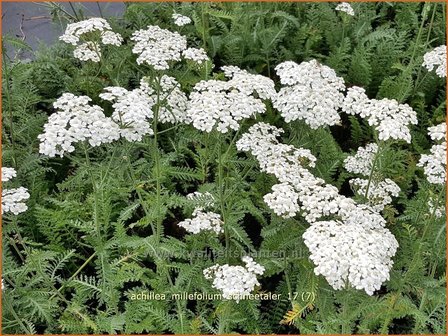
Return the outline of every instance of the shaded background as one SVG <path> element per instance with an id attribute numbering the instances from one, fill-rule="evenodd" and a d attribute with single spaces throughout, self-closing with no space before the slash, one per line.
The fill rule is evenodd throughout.
<path id="1" fill-rule="evenodd" d="M 47 45 L 54 43 L 64 30 L 64 27 L 56 22 L 52 21 L 51 9 L 48 7 L 49 3 L 17 2 L 4 2 L 2 5 L 2 35 L 8 34 L 18 38 L 22 39 L 36 51 L 40 43 Z M 64 8 L 69 14 L 74 14 L 74 9 L 83 11 L 84 15 L 88 17 L 99 16 L 107 17 L 121 15 L 124 11 L 125 5 L 121 2 L 85 2 L 55 3 Z"/>

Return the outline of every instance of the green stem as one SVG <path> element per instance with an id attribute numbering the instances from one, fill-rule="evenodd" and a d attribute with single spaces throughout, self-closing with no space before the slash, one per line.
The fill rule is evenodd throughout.
<path id="1" fill-rule="evenodd" d="M 160 107 L 160 93 L 161 89 L 160 85 L 161 81 L 161 75 L 157 79 L 158 83 L 157 88 L 157 96 L 156 103 L 153 120 L 153 133 L 154 131 L 153 139 L 154 155 L 154 159 L 156 179 L 156 204 L 157 210 L 156 229 L 156 233 L 157 241 L 160 241 L 162 228 L 162 224 L 160 208 L 161 190 L 161 178 L 160 155 L 160 151 L 158 145 L 158 128 L 157 130 Z"/>
<path id="2" fill-rule="evenodd" d="M 350 321 L 348 314 L 349 310 L 349 306 L 348 308 L 349 302 L 349 297 L 351 294 L 349 290 L 345 290 L 344 297 L 343 307 L 342 308 L 343 322 L 341 326 L 342 330 L 342 334 L 351 334 Z"/>
<path id="3" fill-rule="evenodd" d="M 222 146 L 222 138 L 220 134 L 218 136 L 219 147 L 218 154 L 218 184 L 220 204 L 221 213 L 222 219 L 224 223 L 225 245 L 225 249 L 226 259 L 228 263 L 230 260 L 229 255 L 230 237 L 228 228 L 228 224 L 226 220 L 226 209 L 224 197 L 224 180 L 223 163 Z"/>
<path id="4" fill-rule="evenodd" d="M 94 222 L 98 238 L 100 238 L 100 230 L 98 218 L 98 201 L 97 197 L 98 193 L 97 186 L 93 175 L 91 169 L 92 167 L 86 144 L 83 144 L 83 147 L 86 161 L 87 165 L 87 169 L 91 182 L 93 190 L 94 198 Z"/>
<path id="5" fill-rule="evenodd" d="M 285 263 L 284 270 L 285 277 L 285 281 L 287 285 L 288 291 L 288 298 L 292 305 L 293 299 L 293 295 L 291 283 L 288 271 L 288 265 L 286 257 L 286 253 L 284 259 Z"/>
<path id="6" fill-rule="evenodd" d="M 364 196 L 366 200 L 369 200 L 368 195 L 369 190 L 373 177 L 375 171 L 376 165 L 381 155 L 381 147 L 382 146 L 378 145 L 378 150 L 374 158 L 369 176 L 368 181 L 366 188 L 365 194 Z"/>
<path id="7" fill-rule="evenodd" d="M 5 303 L 7 305 L 11 312 L 14 317 L 19 324 L 20 326 L 26 334 L 33 334 L 33 332 L 26 327 L 22 320 L 18 315 L 14 309 L 13 305 L 12 304 L 9 300 L 2 300 L 4 304 Z"/>
<path id="8" fill-rule="evenodd" d="M 69 2 L 69 4 L 71 8 L 72 9 L 77 21 L 80 21 L 80 18 L 79 18 L 75 8 L 74 7 L 72 3 L 73 2 Z"/>
<path id="9" fill-rule="evenodd" d="M 175 302 L 176 300 L 177 311 L 181 327 L 181 334 L 184 334 L 184 329 L 183 314 L 183 310 L 179 301 L 179 300 L 176 299 Z M 169 273 L 168 267 L 167 269 L 166 267 L 166 272 L 167 278 L 170 284 L 170 287 L 173 288 L 174 286 L 174 284 Z"/>
<path id="10" fill-rule="evenodd" d="M 96 255 L 96 252 L 94 252 L 73 274 L 67 281 L 66 283 L 70 282 L 72 280 L 85 268 Z M 62 289 L 65 288 L 66 284 L 63 284 L 58 290 L 57 288 L 57 292 L 61 292 Z M 49 300 L 51 300 L 56 294 L 56 293 L 52 295 Z"/>
<path id="11" fill-rule="evenodd" d="M 429 42 L 434 21 L 436 11 L 437 7 L 437 3 L 434 3 L 434 6 L 430 22 L 428 30 L 427 40 L 426 38 L 425 46 L 427 46 Z M 420 86 L 421 84 L 420 85 L 419 81 L 421 73 L 423 67 L 419 67 L 418 70 L 417 76 L 415 82 L 413 93 L 414 95 L 416 91 Z M 426 73 L 421 81 L 422 82 L 426 77 L 428 73 L 427 71 Z"/>
<path id="12" fill-rule="evenodd" d="M 150 218 L 149 210 L 148 209 L 145 201 L 144 200 L 138 185 L 137 184 L 137 180 L 134 174 L 130 160 L 126 160 L 128 161 L 129 171 L 132 182 L 135 187 L 135 190 L 139 199 L 139 202 L 143 209 L 147 218 Z M 150 222 L 151 229 L 153 234 L 156 234 L 156 230 L 152 222 Z"/>

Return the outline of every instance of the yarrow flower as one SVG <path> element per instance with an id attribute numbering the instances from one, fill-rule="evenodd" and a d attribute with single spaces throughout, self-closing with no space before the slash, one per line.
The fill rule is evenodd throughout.
<path id="1" fill-rule="evenodd" d="M 436 75 L 442 78 L 447 76 L 446 75 L 447 70 L 446 67 L 446 58 L 447 48 L 445 44 L 441 46 L 437 47 L 431 51 L 426 53 L 424 56 L 424 61 L 422 65 L 424 67 L 429 71 L 433 71 L 435 69 Z"/>
<path id="2" fill-rule="evenodd" d="M 105 87 L 104 93 L 100 94 L 100 98 L 112 102 L 114 110 L 112 118 L 116 123 L 120 125 L 120 134 L 129 141 L 140 141 L 144 135 L 152 135 L 153 131 L 151 127 L 151 123 L 154 117 L 154 108 L 158 101 L 158 121 L 163 123 L 168 122 L 174 123 L 177 122 L 190 123 L 190 118 L 186 112 L 187 106 L 187 98 L 180 88 L 180 84 L 172 77 L 164 75 L 159 79 L 157 78 L 150 83 L 148 78 L 144 77 L 140 83 L 140 87 L 130 91 L 121 87 Z M 158 95 L 152 87 L 156 85 L 160 85 Z"/>
<path id="3" fill-rule="evenodd" d="M 246 256 L 241 259 L 245 264 L 245 266 L 231 266 L 227 264 L 223 265 L 217 264 L 208 268 L 203 271 L 204 276 L 206 279 L 213 280 L 212 287 L 218 290 L 222 291 L 223 298 L 236 300 L 238 302 L 250 294 L 255 288 L 255 287 L 260 285 L 257 279 L 257 275 L 262 275 L 266 271 L 264 267 L 253 261 L 253 258 Z"/>
<path id="4" fill-rule="evenodd" d="M 169 69 L 168 61 L 181 61 L 181 52 L 187 48 L 187 41 L 185 37 L 175 32 L 168 31 L 157 26 L 148 26 L 148 29 L 144 30 L 139 30 L 133 33 L 131 40 L 136 42 L 132 50 L 132 52 L 139 55 L 137 59 L 138 64 L 146 63 L 152 66 L 157 70 L 164 70 Z"/>
<path id="5" fill-rule="evenodd" d="M 193 21 L 188 17 L 177 13 L 173 13 L 172 16 L 173 21 L 174 19 L 174 24 L 181 27 L 185 25 L 189 24 Z"/>
<path id="6" fill-rule="evenodd" d="M 102 108 L 96 105 L 88 105 L 91 100 L 88 96 L 76 96 L 70 93 L 64 93 L 53 105 L 58 111 L 50 116 L 47 122 L 44 126 L 44 132 L 38 136 L 40 143 L 40 147 L 39 152 L 49 157 L 62 156 L 67 152 L 69 153 L 75 150 L 74 145 L 79 142 L 88 141 L 91 146 L 95 147 L 105 143 L 110 143 L 120 138 L 119 128 L 117 124 L 111 119 L 105 116 Z"/>
<path id="7" fill-rule="evenodd" d="M 1 170 L 1 180 L 2 182 L 6 182 L 10 180 L 15 177 L 16 177 L 17 174 L 15 169 L 13 168 L 6 167 L 2 167 Z"/>
<path id="8" fill-rule="evenodd" d="M 73 53 L 74 57 L 82 61 L 88 61 L 99 62 L 101 57 L 101 53 L 99 44 L 95 42 L 88 41 L 76 47 Z"/>
<path id="9" fill-rule="evenodd" d="M 277 184 L 272 187 L 273 192 L 265 195 L 263 198 L 267 205 L 279 216 L 286 218 L 294 217 L 300 209 L 297 201 L 298 195 L 290 185 L 286 183 Z"/>
<path id="10" fill-rule="evenodd" d="M 335 9 L 337 11 L 345 12 L 347 14 L 354 17 L 355 13 L 350 3 L 344 2 L 342 2 L 337 5 Z"/>
<path id="11" fill-rule="evenodd" d="M 387 178 L 382 180 L 381 176 L 377 174 L 374 165 L 375 158 L 378 154 L 378 145 L 374 143 L 370 143 L 364 147 L 359 147 L 355 154 L 347 157 L 344 161 L 344 166 L 349 172 L 362 175 L 369 179 L 354 178 L 349 181 L 351 186 L 357 194 L 366 197 L 370 206 L 376 211 L 382 211 L 385 205 L 390 204 L 392 200 L 391 196 L 397 197 L 401 189 L 395 182 Z"/>
<path id="12" fill-rule="evenodd" d="M 104 90 L 105 92 L 99 95 L 102 99 L 113 102 L 112 107 L 115 108 L 111 117 L 120 127 L 120 134 L 129 141 L 140 141 L 144 135 L 153 134 L 153 131 L 150 123 L 153 117 L 153 112 L 152 107 L 157 103 L 151 94 L 155 91 L 145 85 L 143 80 L 139 88 L 129 91 L 121 87 L 106 87 Z"/>
<path id="13" fill-rule="evenodd" d="M 379 139 L 384 141 L 389 139 L 402 140 L 411 143 L 411 136 L 409 128 L 411 124 L 417 125 L 417 116 L 415 111 L 407 104 L 399 104 L 396 100 L 384 98 L 380 100 L 374 99 L 369 99 L 365 93 L 365 89 L 356 86 L 348 89 L 347 94 L 343 102 L 342 110 L 348 114 L 355 115 L 359 115 L 363 118 L 367 118 L 369 125 L 374 126 L 379 133 Z"/>
<path id="14" fill-rule="evenodd" d="M 297 203 L 300 207 L 301 213 L 311 225 L 306 242 L 312 255 L 316 254 L 321 247 L 307 243 L 313 241 L 310 236 L 318 234 L 323 235 L 328 233 L 316 231 L 315 226 L 325 228 L 320 220 L 325 220 L 329 217 L 335 217 L 336 229 L 340 229 L 337 234 L 343 236 L 348 232 L 362 233 L 362 239 L 369 239 L 368 237 L 384 237 L 388 244 L 389 252 L 382 256 L 382 251 L 374 252 L 374 249 L 384 247 L 378 243 L 374 248 L 361 244 L 360 247 L 355 246 L 361 238 L 356 237 L 350 241 L 353 246 L 346 247 L 358 253 L 359 257 L 351 266 L 354 270 L 362 266 L 368 270 L 369 263 L 363 266 L 363 258 L 378 258 L 374 262 L 382 276 L 374 272 L 371 277 L 363 271 L 362 276 L 366 278 L 361 281 L 358 275 L 352 276 L 350 272 L 339 272 L 337 266 L 339 255 L 333 252 L 328 254 L 328 259 L 325 267 L 332 267 L 328 272 L 315 268 L 316 274 L 323 274 L 332 286 L 336 289 L 341 289 L 340 284 L 347 281 L 357 288 L 363 288 L 367 293 L 372 294 L 373 289 L 377 289 L 388 277 L 388 273 L 392 265 L 390 258 L 394 255 L 398 244 L 392 234 L 384 228 L 386 221 L 373 207 L 365 204 L 358 204 L 351 199 L 339 194 L 337 187 L 326 184 L 324 180 L 313 175 L 307 168 L 314 166 L 315 159 L 308 150 L 300 149 L 279 143 L 276 137 L 283 131 L 275 127 L 264 123 L 256 123 L 236 143 L 238 150 L 248 151 L 256 158 L 260 165 L 261 171 L 275 175 L 281 184 L 287 184 L 289 189 L 297 194 Z M 336 235 L 331 232 L 330 236 Z M 334 258 L 333 263 L 330 258 Z"/>
<path id="15" fill-rule="evenodd" d="M 291 61 L 284 62 L 278 65 L 275 69 L 279 77 L 282 84 L 288 86 L 282 87 L 273 101 L 273 106 L 279 111 L 287 123 L 296 120 L 302 120 L 313 129 L 327 125 L 334 125 L 340 123 L 340 118 L 338 111 L 342 104 L 344 97 L 343 93 L 345 90 L 344 80 L 336 75 L 335 71 L 327 66 L 320 64 L 315 60 L 298 64 Z"/>
<path id="16" fill-rule="evenodd" d="M 160 81 L 159 103 L 160 107 L 159 110 L 158 121 L 162 123 L 184 123 L 189 124 L 191 121 L 191 116 L 187 113 L 188 99 L 185 93 L 181 89 L 180 85 L 175 78 L 163 74 Z M 156 101 L 156 96 L 153 97 Z"/>
<path id="17" fill-rule="evenodd" d="M 364 196 L 367 196 L 369 203 L 375 211 L 382 211 L 385 205 L 392 203 L 392 196 L 397 197 L 401 189 L 395 182 L 390 179 L 386 179 L 378 182 L 372 179 L 369 184 L 369 179 L 354 178 L 356 179 L 349 180 L 350 184 L 357 194 Z"/>
<path id="18" fill-rule="evenodd" d="M 238 71 L 232 74 L 232 78 L 227 81 L 210 80 L 197 82 L 189 98 L 189 103 L 187 114 L 191 116 L 193 126 L 198 129 L 210 133 L 214 128 L 222 133 L 227 133 L 230 129 L 235 130 L 240 129 L 239 121 L 265 112 L 266 107 L 262 99 L 268 99 L 275 92 L 273 81 L 260 75 L 253 75 L 239 68 Z M 258 96 L 253 96 L 255 92 Z"/>
<path id="19" fill-rule="evenodd" d="M 218 234 L 224 231 L 223 226 L 223 222 L 220 215 L 216 213 L 210 212 L 204 212 L 201 208 L 197 208 L 193 213 L 194 218 L 185 220 L 178 223 L 179 226 L 182 227 L 190 233 L 197 234 L 203 231 L 210 231 L 214 232 Z"/>
<path id="20" fill-rule="evenodd" d="M 209 60 L 209 59 L 204 49 L 200 48 L 186 48 L 182 53 L 182 54 L 185 59 L 193 61 L 199 64 L 201 64 L 204 62 Z"/>
<path id="21" fill-rule="evenodd" d="M 84 61 L 90 60 L 94 62 L 100 62 L 101 53 L 100 42 L 104 45 L 111 45 L 120 46 L 124 40 L 121 35 L 112 31 L 108 22 L 102 18 L 89 18 L 91 19 L 81 21 L 67 25 L 65 32 L 59 39 L 74 46 L 77 46 L 74 51 L 74 57 Z M 98 34 L 98 39 L 95 38 L 95 34 Z"/>
<path id="22" fill-rule="evenodd" d="M 418 165 L 423 168 L 428 181 L 433 184 L 438 184 L 442 185 L 446 183 L 446 163 L 447 159 L 446 152 L 447 149 L 446 144 L 446 123 L 440 123 L 442 124 L 428 128 L 431 139 L 436 142 L 430 149 L 430 154 L 423 154 L 420 159 Z"/>
<path id="23" fill-rule="evenodd" d="M 22 201 L 29 199 L 30 195 L 28 192 L 27 188 L 19 187 L 20 188 L 2 189 L 1 212 L 2 214 L 10 212 L 17 216 L 20 213 L 25 212 L 28 208 L 26 204 Z M 2 174 L 2 182 L 7 182 L 14 178 L 17 174 L 14 168 L 3 167 L 1 168 Z"/>
<path id="24" fill-rule="evenodd" d="M 370 230 L 358 225 L 347 225 L 338 221 L 320 221 L 309 227 L 303 235 L 304 241 L 311 253 L 310 258 L 316 266 L 315 271 L 316 275 L 322 274 L 334 289 L 343 289 L 347 280 L 354 288 L 365 290 L 367 294 L 373 295 L 374 291 L 380 289 L 382 283 L 389 279 L 389 272 L 393 264 L 392 258 L 397 251 L 398 243 L 392 234 L 386 228 Z"/>
<path id="25" fill-rule="evenodd" d="M 344 166 L 347 171 L 357 174 L 360 174 L 365 176 L 369 176 L 371 172 L 373 164 L 374 158 L 378 151 L 378 145 L 374 143 L 370 143 L 364 147 L 359 147 L 355 155 L 349 156 L 344 160 Z"/>

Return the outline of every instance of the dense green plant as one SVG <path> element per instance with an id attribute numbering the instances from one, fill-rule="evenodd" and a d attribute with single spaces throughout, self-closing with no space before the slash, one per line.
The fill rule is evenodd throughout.
<path id="1" fill-rule="evenodd" d="M 2 166 L 17 169 L 16 183 L 29 189 L 28 211 L 18 216 L 3 215 L 2 275 L 4 282 L 2 318 L 3 333 L 10 333 L 241 333 L 445 333 L 445 262 L 445 218 L 428 211 L 428 199 L 445 205 L 445 187 L 430 184 L 416 162 L 432 146 L 426 128 L 445 121 L 446 82 L 422 67 L 424 53 L 445 42 L 445 3 L 354 3 L 355 17 L 340 14 L 332 3 L 127 3 L 123 17 L 108 20 L 127 42 L 122 47 L 106 50 L 101 63 L 83 63 L 73 58 L 71 48 L 61 43 L 39 49 L 28 62 L 4 52 L 2 66 Z M 269 174 L 260 173 L 257 160 L 236 150 L 235 142 L 255 121 L 244 121 L 239 131 L 225 134 L 200 132 L 189 125 L 158 125 L 155 118 L 155 136 L 147 136 L 140 142 L 119 141 L 94 148 L 84 144 L 65 157 L 50 159 L 40 155 L 38 136 L 53 109 L 51 104 L 64 92 L 89 96 L 110 115 L 112 106 L 97 98 L 106 86 L 136 87 L 143 76 L 155 76 L 147 66 L 137 66 L 129 38 L 134 31 L 151 24 L 182 32 L 192 46 L 204 47 L 212 61 L 199 67 L 179 66 L 169 71 L 187 93 L 201 79 L 222 78 L 218 70 L 221 65 L 235 65 L 278 81 L 274 69 L 280 62 L 292 60 L 298 63 L 314 59 L 334 69 L 348 86 L 363 86 L 370 98 L 390 98 L 410 105 L 417 112 L 418 124 L 411 129 L 412 144 L 395 143 L 384 151 L 378 166 L 381 173 L 394 181 L 402 188 L 399 197 L 382 211 L 388 227 L 400 244 L 389 279 L 373 296 L 352 288 L 335 291 L 322 276 L 316 276 L 302 237 L 308 225 L 301 216 L 285 219 L 275 215 L 262 200 L 276 180 Z M 357 148 L 375 140 L 376 135 L 366 121 L 356 116 L 343 116 L 342 124 L 313 130 L 303 122 L 285 123 L 269 104 L 267 113 L 256 119 L 284 128 L 282 142 L 309 149 L 318 158 L 314 174 L 352 196 L 342 161 Z M 279 300 L 170 300 L 172 293 L 215 292 L 202 270 L 214 264 L 237 264 L 243 254 L 258 253 L 257 261 L 267 269 L 261 280 L 261 290 L 281 295 Z M 193 203 L 184 196 L 194 191 L 213 193 L 218 201 L 215 211 L 220 213 L 225 223 L 224 235 L 188 234 L 176 224 L 192 215 Z M 69 13 L 53 3 L 49 5 L 56 20 L 71 22 L 85 18 L 81 9 Z M 3 35 L 2 45 L 7 51 L 29 49 L 23 41 Z M 174 11 L 192 17 L 193 24 L 174 29 L 171 16 Z M 132 294 L 151 291 L 169 298 L 164 300 L 134 300 Z"/>

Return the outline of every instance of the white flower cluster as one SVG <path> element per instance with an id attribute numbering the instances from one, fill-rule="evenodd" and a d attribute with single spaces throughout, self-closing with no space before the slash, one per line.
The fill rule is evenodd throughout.
<path id="1" fill-rule="evenodd" d="M 139 55 L 137 59 L 138 64 L 146 63 L 152 66 L 157 70 L 165 70 L 169 69 L 169 61 L 180 61 L 182 53 L 187 47 L 187 41 L 185 37 L 175 32 L 168 31 L 157 26 L 148 26 L 148 29 L 144 30 L 139 30 L 133 33 L 131 40 L 136 42 L 132 50 L 132 52 Z"/>
<path id="2" fill-rule="evenodd" d="M 375 211 L 382 211 L 385 205 L 389 204 L 393 201 L 391 196 L 397 197 L 401 189 L 395 182 L 388 178 L 382 181 L 378 182 L 372 179 L 369 185 L 369 180 L 367 179 L 357 178 L 350 180 L 350 184 L 357 194 L 368 197 L 369 203 Z M 369 187 L 367 192 L 367 186 Z"/>
<path id="3" fill-rule="evenodd" d="M 354 288 L 365 290 L 367 294 L 373 295 L 374 291 L 380 289 L 382 283 L 389 279 L 389 271 L 393 264 L 391 258 L 395 255 L 398 245 L 393 235 L 385 228 L 370 230 L 358 225 L 347 225 L 339 221 L 321 221 L 307 229 L 303 236 L 305 243 L 311 252 L 311 260 L 316 264 L 315 273 L 323 275 L 335 290 L 344 288 L 346 279 Z"/>
<path id="4" fill-rule="evenodd" d="M 185 93 L 181 89 L 180 85 L 175 78 L 166 75 L 162 75 L 160 82 L 160 106 L 159 110 L 158 121 L 162 123 L 191 123 L 191 116 L 187 113 L 188 99 Z M 155 95 L 153 99 L 157 99 Z"/>
<path id="5" fill-rule="evenodd" d="M 130 91 L 121 87 L 106 87 L 104 93 L 100 94 L 101 99 L 113 102 L 114 111 L 111 118 L 120 126 L 120 134 L 129 141 L 140 141 L 144 135 L 153 134 L 151 123 L 154 117 L 153 107 L 157 104 L 157 95 L 155 90 L 150 86 L 155 83 L 149 83 L 148 78 L 144 77 L 140 83 L 140 87 Z M 180 84 L 172 77 L 164 75 L 159 79 L 153 80 L 160 82 L 158 121 L 163 123 L 168 122 L 174 123 L 179 122 L 189 123 L 190 119 L 186 113 L 188 99 L 180 88 Z"/>
<path id="6" fill-rule="evenodd" d="M 28 208 L 26 204 L 22 201 L 29 199 L 30 195 L 27 189 L 23 187 L 8 189 L 2 191 L 2 214 L 10 212 L 17 216 L 20 213 L 25 212 Z"/>
<path id="7" fill-rule="evenodd" d="M 2 167 L 1 170 L 1 180 L 2 182 L 6 182 L 10 180 L 15 177 L 16 177 L 17 174 L 15 169 L 13 168 L 6 167 Z"/>
<path id="8" fill-rule="evenodd" d="M 94 62 L 100 62 L 101 50 L 98 40 L 97 42 L 92 34 L 98 34 L 100 40 L 103 45 L 111 45 L 120 46 L 124 40 L 121 35 L 112 31 L 110 25 L 105 19 L 99 18 L 90 18 L 90 19 L 74 23 L 67 25 L 65 32 L 59 39 L 67 43 L 77 46 L 74 51 L 74 57 L 84 61 L 90 60 Z M 78 44 L 83 41 L 86 41 L 84 43 Z"/>
<path id="9" fill-rule="evenodd" d="M 58 155 L 62 157 L 65 153 L 74 151 L 74 145 L 78 142 L 87 141 L 93 147 L 119 139 L 120 135 L 118 125 L 111 119 L 105 116 L 101 107 L 94 105 L 88 105 L 91 100 L 88 96 L 78 96 L 68 93 L 64 93 L 53 105 L 58 111 L 50 116 L 47 123 L 44 126 L 44 132 L 37 137 L 40 139 L 40 147 L 39 152 L 47 156 L 52 157 Z"/>
<path id="10" fill-rule="evenodd" d="M 349 15 L 354 17 L 355 13 L 350 3 L 344 2 L 342 2 L 336 6 L 335 10 L 338 11 L 344 12 Z"/>
<path id="11" fill-rule="evenodd" d="M 199 64 L 201 64 L 209 59 L 204 49 L 200 48 L 186 48 L 182 53 L 182 54 L 185 59 L 193 61 Z"/>
<path id="12" fill-rule="evenodd" d="M 344 100 L 342 108 L 344 112 L 353 115 L 358 114 L 363 118 L 367 118 L 369 125 L 374 126 L 379 133 L 379 140 L 386 140 L 392 139 L 399 140 L 403 140 L 409 143 L 411 142 L 411 136 L 409 128 L 410 124 L 417 125 L 417 116 L 415 111 L 407 104 L 399 104 L 396 100 L 384 98 L 380 100 L 368 98 L 363 88 L 354 86 L 348 89 L 347 94 Z"/>
<path id="13" fill-rule="evenodd" d="M 194 218 L 190 219 L 187 219 L 177 224 L 182 227 L 190 233 L 197 234 L 203 231 L 210 231 L 214 232 L 218 234 L 224 231 L 223 226 L 223 222 L 220 215 L 216 213 L 210 212 L 204 212 L 201 208 L 197 208 L 193 213 Z"/>
<path id="14" fill-rule="evenodd" d="M 357 194 L 362 196 L 366 196 L 372 209 L 376 211 L 382 211 L 385 205 L 390 204 L 392 200 L 391 196 L 397 197 L 401 189 L 396 183 L 390 179 L 382 180 L 372 172 L 375 156 L 378 155 L 378 145 L 374 143 L 370 143 L 363 147 L 359 147 L 355 154 L 347 157 L 344 161 L 344 167 L 350 172 L 362 175 L 367 178 L 370 178 L 370 184 L 368 179 L 356 178 L 349 181 L 350 184 Z"/>
<path id="15" fill-rule="evenodd" d="M 114 111 L 111 117 L 120 127 L 120 134 L 129 141 L 140 141 L 144 135 L 153 134 L 150 122 L 153 117 L 153 112 L 152 107 L 156 104 L 154 97 L 152 96 L 153 90 L 143 83 L 140 87 L 131 91 L 129 91 L 121 87 L 106 87 L 104 90 L 105 92 L 99 95 L 102 99 L 113 102 Z"/>
<path id="16" fill-rule="evenodd" d="M 347 171 L 357 174 L 360 174 L 365 176 L 369 176 L 372 169 L 373 162 L 376 155 L 378 151 L 378 145 L 374 143 L 370 143 L 364 147 L 359 147 L 355 155 L 349 156 L 344 160 L 344 166 Z"/>
<path id="17" fill-rule="evenodd" d="M 173 13 L 172 16 L 173 21 L 174 19 L 174 24 L 181 27 L 185 25 L 189 24 L 193 21 L 188 17 L 177 13 Z"/>
<path id="18" fill-rule="evenodd" d="M 255 287 L 260 285 L 257 279 L 257 275 L 262 275 L 266 271 L 264 267 L 253 261 L 252 257 L 246 256 L 241 259 L 246 265 L 244 266 L 231 266 L 227 264 L 223 265 L 218 264 L 210 267 L 204 270 L 203 273 L 206 279 L 213 280 L 212 287 L 222 291 L 223 298 L 236 300 L 236 302 L 243 299 L 253 291 Z"/>
<path id="19" fill-rule="evenodd" d="M 10 212 L 17 216 L 20 213 L 25 212 L 28 208 L 26 204 L 22 201 L 28 200 L 30 196 L 27 189 L 23 187 L 18 187 L 20 188 L 4 189 L 2 190 L 1 211 L 2 214 Z M 14 168 L 3 167 L 1 168 L 2 174 L 2 182 L 6 182 L 17 176 L 17 174 Z"/>
<path id="20" fill-rule="evenodd" d="M 214 128 L 222 133 L 226 133 L 231 129 L 236 131 L 239 127 L 239 121 L 265 112 L 266 107 L 262 99 L 270 99 L 275 92 L 273 80 L 260 75 L 253 75 L 243 70 L 232 67 L 233 73 L 228 72 L 229 68 L 225 67 L 226 74 L 232 78 L 227 81 L 221 81 L 215 80 L 201 81 L 196 84 L 190 96 L 189 104 L 187 114 L 191 116 L 193 126 L 198 129 L 210 133 Z M 252 94 L 257 93 L 257 98 Z"/>
<path id="21" fill-rule="evenodd" d="M 222 66 L 221 69 L 226 77 L 230 79 L 229 83 L 240 91 L 248 95 L 254 94 L 254 90 L 260 98 L 264 100 L 274 99 L 276 95 L 275 86 L 274 82 L 268 77 L 262 75 L 256 74 L 252 74 L 245 70 L 241 69 L 236 66 Z"/>
<path id="22" fill-rule="evenodd" d="M 302 120 L 314 130 L 321 126 L 338 124 L 341 120 L 337 110 L 341 107 L 344 97 L 345 86 L 344 80 L 336 75 L 335 71 L 327 66 L 320 64 L 315 60 L 299 64 L 291 61 L 284 62 L 278 65 L 275 69 L 279 77 L 282 84 L 288 86 L 282 87 L 273 101 L 273 106 L 279 111 L 286 122 L 297 120 Z"/>
<path id="23" fill-rule="evenodd" d="M 329 283 L 336 289 L 341 289 L 341 283 L 348 281 L 356 288 L 362 288 L 371 295 L 374 289 L 378 289 L 388 276 L 392 263 L 390 259 L 395 253 L 398 244 L 391 233 L 384 227 L 386 222 L 383 217 L 370 206 L 356 203 L 351 199 L 339 194 L 337 187 L 326 184 L 324 180 L 313 175 L 306 167 L 314 165 L 315 159 L 308 150 L 299 149 L 279 143 L 276 137 L 282 132 L 279 128 L 263 123 L 257 123 L 237 141 L 237 149 L 251 152 L 259 163 L 262 171 L 276 175 L 281 184 L 288 184 L 297 195 L 297 200 L 306 219 L 311 225 L 304 235 L 306 243 L 310 250 L 314 262 L 318 267 L 315 273 L 323 274 Z M 345 247 L 355 252 L 359 257 L 352 260 L 348 259 L 350 263 L 347 272 L 337 267 L 343 257 L 336 253 L 322 254 L 321 246 L 344 244 L 343 238 L 347 232 L 353 232 L 361 237 L 351 240 L 352 246 Z M 371 241 L 373 236 L 377 240 L 372 248 L 365 244 L 357 245 L 360 240 Z M 325 234 L 321 233 L 327 226 L 330 232 L 334 229 L 339 229 L 338 234 L 329 233 Z M 337 221 L 324 221 L 329 217 L 334 217 Z M 375 269 L 370 272 L 370 266 L 373 262 Z M 320 244 L 316 245 L 317 240 Z"/>
<path id="24" fill-rule="evenodd" d="M 181 61 L 183 58 L 201 64 L 209 59 L 204 49 L 200 48 L 187 48 L 187 38 L 178 33 L 163 29 L 158 26 L 148 26 L 147 30 L 139 30 L 133 33 L 131 38 L 135 43 L 132 52 L 139 55 L 137 58 L 137 63 L 140 64 L 146 63 L 158 70 L 166 70 L 170 68 L 169 62 Z"/>
<path id="25" fill-rule="evenodd" d="M 277 184 L 272 187 L 273 192 L 265 195 L 264 200 L 269 207 L 279 216 L 286 218 L 294 217 L 300 209 L 298 203 L 297 204 L 298 195 L 291 186 L 287 183 L 280 183 L 282 184 Z"/>
<path id="26" fill-rule="evenodd" d="M 101 57 L 101 53 L 99 44 L 95 42 L 89 41 L 79 45 L 73 52 L 74 57 L 82 61 L 86 61 L 99 62 Z"/>
<path id="27" fill-rule="evenodd" d="M 423 154 L 420 159 L 418 165 L 423 168 L 428 181 L 433 184 L 438 184 L 442 185 L 446 183 L 446 163 L 447 159 L 446 152 L 447 148 L 446 137 L 446 123 L 440 123 L 442 124 L 428 128 L 431 139 L 437 143 L 430 148 L 430 154 Z"/>
<path id="28" fill-rule="evenodd" d="M 446 76 L 447 69 L 446 68 L 447 49 L 446 45 L 442 45 L 429 52 L 424 55 L 424 61 L 422 65 L 431 72 L 435 68 L 436 75 L 442 78 Z"/>

